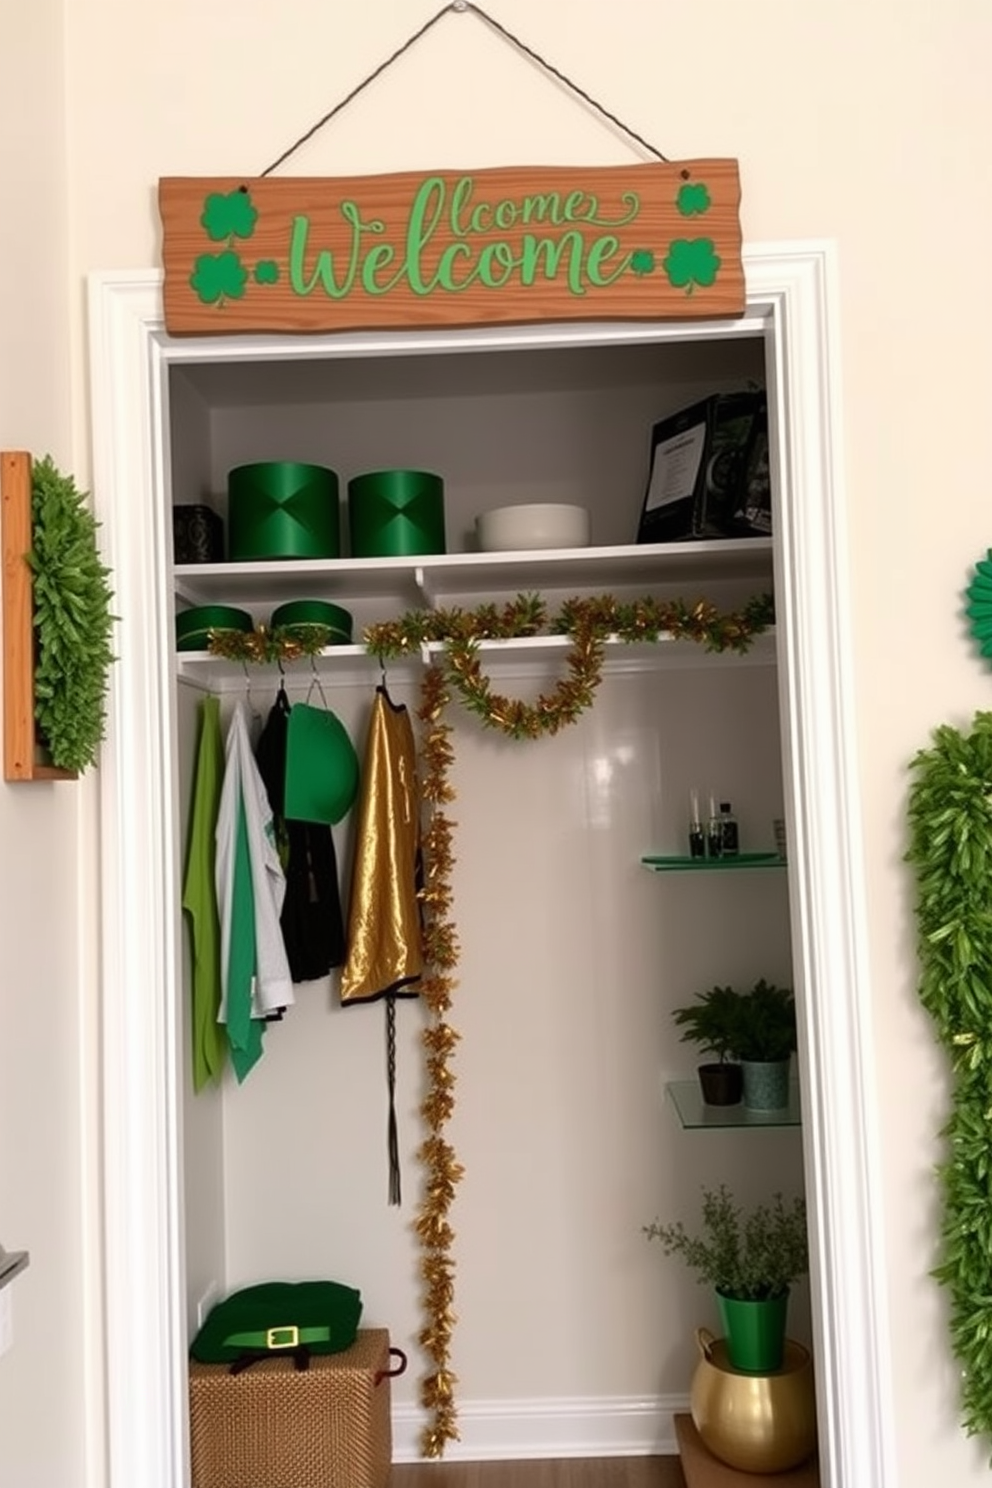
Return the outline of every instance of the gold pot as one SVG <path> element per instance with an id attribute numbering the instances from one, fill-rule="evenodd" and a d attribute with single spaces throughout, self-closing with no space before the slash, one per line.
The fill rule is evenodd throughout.
<path id="1" fill-rule="evenodd" d="M 795 1341 L 786 1340 L 782 1368 L 773 1374 L 759 1375 L 735 1369 L 729 1362 L 725 1340 L 715 1338 L 708 1330 L 700 1328 L 696 1335 L 701 1356 L 691 1386 L 691 1417 L 704 1444 L 721 1462 L 745 1472 L 774 1473 L 798 1466 L 812 1454 L 816 1446 L 815 1400 L 811 1358 L 807 1349 Z"/>

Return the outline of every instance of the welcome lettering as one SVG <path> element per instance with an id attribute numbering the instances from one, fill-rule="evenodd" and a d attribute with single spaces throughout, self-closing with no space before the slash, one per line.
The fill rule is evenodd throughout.
<path id="1" fill-rule="evenodd" d="M 318 291 L 337 301 L 359 291 L 370 296 L 385 296 L 403 282 L 418 298 L 437 293 L 457 295 L 478 284 L 495 291 L 515 282 L 526 289 L 540 282 L 561 281 L 576 298 L 611 284 L 629 269 L 631 253 L 624 250 L 617 229 L 636 221 L 640 206 L 636 193 L 626 193 L 617 216 L 604 215 L 597 197 L 580 190 L 473 202 L 475 183 L 471 176 L 460 177 L 450 192 L 442 176 L 426 177 L 414 197 L 400 242 L 384 241 L 385 225 L 379 217 L 363 219 L 359 203 L 345 199 L 338 208 L 348 230 L 348 247 L 337 254 L 311 241 L 311 217 L 299 213 L 291 223 L 288 259 L 291 291 L 304 298 Z M 502 235 L 521 224 L 547 224 L 546 232 L 523 231 L 514 238 Z M 435 250 L 435 244 L 442 235 L 446 246 Z"/>

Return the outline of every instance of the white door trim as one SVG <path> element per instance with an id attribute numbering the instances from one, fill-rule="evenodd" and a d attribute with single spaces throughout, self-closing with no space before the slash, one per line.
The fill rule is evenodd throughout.
<path id="1" fill-rule="evenodd" d="M 170 363 L 451 349 L 754 334 L 759 325 L 767 338 L 773 450 L 782 498 L 776 520 L 777 600 L 794 946 L 801 1019 L 805 1159 L 810 1210 L 822 1469 L 824 1488 L 897 1488 L 892 1432 L 883 1243 L 852 703 L 833 248 L 827 243 L 754 246 L 744 253 L 749 306 L 743 323 L 690 326 L 512 327 L 489 331 L 176 341 L 163 332 L 160 275 L 147 271 L 93 275 L 89 284 L 95 503 L 121 619 L 100 773 L 102 938 L 103 1132 L 109 1488 L 180 1488 L 187 1480 L 177 969 L 180 917 L 173 802 L 171 669 L 172 613 L 167 584 L 169 458 L 163 383 Z"/>

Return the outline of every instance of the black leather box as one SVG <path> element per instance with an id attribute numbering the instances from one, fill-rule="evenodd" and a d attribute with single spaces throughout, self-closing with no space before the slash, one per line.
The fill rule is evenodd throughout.
<path id="1" fill-rule="evenodd" d="M 757 526 L 747 515 L 746 487 L 756 438 L 764 428 L 765 393 L 749 392 L 711 395 L 652 426 L 650 473 L 637 536 L 639 543 L 660 543 L 685 540 L 767 535 L 768 526 Z"/>
<path id="2" fill-rule="evenodd" d="M 177 505 L 173 509 L 173 530 L 174 560 L 176 564 L 184 564 L 222 562 L 224 557 L 223 522 L 220 516 L 204 504 Z"/>

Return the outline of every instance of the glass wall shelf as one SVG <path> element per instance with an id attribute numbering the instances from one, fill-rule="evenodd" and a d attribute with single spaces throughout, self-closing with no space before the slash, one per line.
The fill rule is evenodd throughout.
<path id="1" fill-rule="evenodd" d="M 653 872 L 714 871 L 734 871 L 754 869 L 785 868 L 788 862 L 776 852 L 743 853 L 733 857 L 721 858 L 697 858 L 673 855 L 645 855 L 641 857 L 641 864 Z"/>
<path id="2" fill-rule="evenodd" d="M 794 1080 L 790 1086 L 790 1100 L 787 1108 L 769 1111 L 752 1110 L 741 1103 L 730 1106 L 707 1105 L 703 1102 L 699 1080 L 671 1082 L 665 1088 L 684 1129 L 715 1128 L 775 1128 L 800 1126 L 801 1118 L 798 1083 Z"/>

